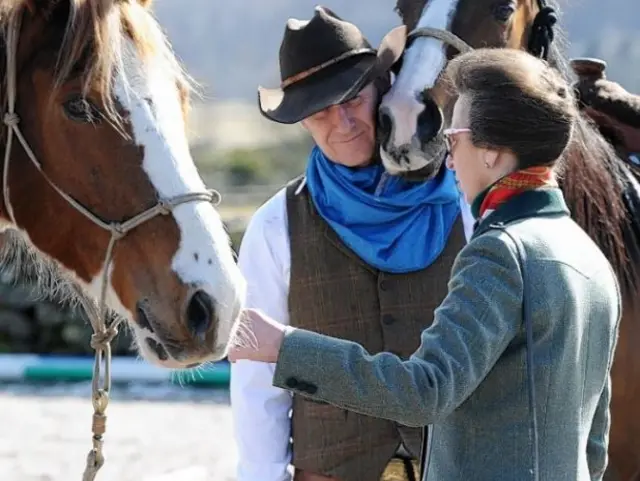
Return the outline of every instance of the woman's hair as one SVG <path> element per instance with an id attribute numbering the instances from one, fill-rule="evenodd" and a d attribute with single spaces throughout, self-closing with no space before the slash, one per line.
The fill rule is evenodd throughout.
<path id="1" fill-rule="evenodd" d="M 470 101 L 469 120 L 473 145 L 489 148 L 508 149 L 516 155 L 520 169 L 538 165 L 554 165 L 570 142 L 578 111 L 572 89 L 555 70 L 545 62 L 521 50 L 492 48 L 494 49 L 477 49 L 454 58 L 448 65 L 446 75 L 459 95 L 467 95 Z"/>

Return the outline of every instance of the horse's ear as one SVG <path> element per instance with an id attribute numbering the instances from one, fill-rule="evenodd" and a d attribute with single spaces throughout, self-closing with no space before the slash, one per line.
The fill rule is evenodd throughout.
<path id="1" fill-rule="evenodd" d="M 150 8 L 151 4 L 152 4 L 153 0 L 138 0 L 139 3 L 145 8 Z"/>

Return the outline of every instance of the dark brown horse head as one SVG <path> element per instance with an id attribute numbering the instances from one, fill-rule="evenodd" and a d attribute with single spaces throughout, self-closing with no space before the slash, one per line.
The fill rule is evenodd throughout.
<path id="1" fill-rule="evenodd" d="M 385 166 L 391 173 L 401 174 L 420 171 L 422 177 L 429 178 L 436 174 L 444 161 L 445 149 L 441 133 L 445 118 L 454 103 L 441 76 L 449 59 L 466 46 L 456 46 L 456 41 L 460 39 L 473 48 L 484 47 L 507 47 L 527 49 L 531 28 L 540 9 L 539 0 L 398 0 L 397 9 L 408 31 L 407 45 L 397 77 L 392 87 L 383 99 L 380 110 L 379 132 L 382 158 Z M 455 37 L 447 38 L 446 33 L 453 33 Z M 424 33 L 433 28 L 435 33 Z"/>
<path id="2" fill-rule="evenodd" d="M 1 100 L 6 120 L 2 132 L 5 186 L 0 213 L 23 229 L 38 249 L 65 266 L 98 298 L 103 280 L 107 282 L 106 299 L 109 306 L 128 320 L 143 357 L 166 367 L 184 367 L 222 358 L 235 328 L 244 294 L 244 282 L 237 268 L 226 231 L 192 159 L 184 129 L 190 87 L 163 34 L 150 13 L 148 0 L 8 0 L 0 2 L 0 25 L 3 43 Z M 105 257 L 113 239 L 113 254 Z"/>

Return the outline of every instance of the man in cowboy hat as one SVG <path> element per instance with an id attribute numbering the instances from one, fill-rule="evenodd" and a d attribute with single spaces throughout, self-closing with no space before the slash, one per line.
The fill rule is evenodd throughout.
<path id="1" fill-rule="evenodd" d="M 404 43 L 404 32 L 400 27 L 386 35 L 378 49 L 373 49 L 358 28 L 323 7 L 317 7 L 309 21 L 288 20 L 280 50 L 281 86 L 273 89 L 258 88 L 260 112 L 269 119 L 284 124 L 302 123 L 317 144 L 310 153 L 305 176 L 295 179 L 257 210 L 245 231 L 238 262 L 248 284 L 247 307 L 259 308 L 274 318 L 292 325 L 359 342 L 372 352 L 391 351 L 408 358 L 418 346 L 422 330 L 446 294 L 448 277 L 455 257 L 470 235 L 473 221 L 467 206 L 463 204 L 452 173 L 444 169 L 434 180 L 418 183 L 387 175 L 377 157 L 375 134 L 377 105 L 390 84 L 389 68 L 399 59 Z M 282 481 L 292 479 L 288 469 L 293 464 L 295 481 L 397 481 L 417 479 L 416 460 L 421 453 L 422 430 L 316 403 L 272 386 L 273 365 L 240 360 L 232 365 L 230 392 L 236 437 L 239 452 L 238 481 Z"/>

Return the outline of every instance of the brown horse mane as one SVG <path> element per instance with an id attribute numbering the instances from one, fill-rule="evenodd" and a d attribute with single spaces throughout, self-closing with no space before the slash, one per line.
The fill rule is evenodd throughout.
<path id="1" fill-rule="evenodd" d="M 37 302 L 48 302 L 63 307 L 75 308 L 87 305 L 93 309 L 97 309 L 96 302 L 91 297 L 76 276 L 65 269 L 56 261 L 52 259 L 33 245 L 25 234 L 14 227 L 6 225 L 0 231 L 0 283 L 14 287 L 26 287 L 30 294 L 30 301 Z M 107 309 L 107 322 L 114 322 L 119 316 L 115 311 Z M 79 312 L 89 321 L 85 310 L 80 308 Z"/>
<path id="2" fill-rule="evenodd" d="M 182 68 L 157 22 L 147 11 L 145 6 L 150 1 L 126 0 L 51 0 L 43 14 L 58 27 L 62 34 L 62 40 L 59 46 L 55 75 L 55 87 L 60 88 L 71 76 L 80 73 L 83 80 L 85 95 L 93 87 L 98 87 L 107 116 L 116 122 L 120 119 L 112 95 L 114 71 L 123 67 L 125 33 L 131 38 L 143 59 L 159 54 L 163 55 L 175 76 L 185 114 L 188 108 L 189 94 L 196 85 Z M 33 0 L 0 0 L 0 29 L 4 43 L 9 29 L 14 27 L 33 7 Z M 3 51 L 0 68 L 3 73 L 0 100 L 6 104 L 6 62 Z"/>
<path id="3" fill-rule="evenodd" d="M 619 157 L 615 150 L 600 133 L 595 123 L 586 114 L 580 113 L 572 141 L 568 148 L 565 156 L 562 176 L 560 182 L 567 202 L 575 220 L 599 246 L 611 263 L 625 293 L 633 295 L 640 285 L 640 187 L 629 164 Z M 558 45 L 553 45 L 549 61 L 563 76 L 571 84 L 574 80 L 567 59 L 562 53 Z"/>
<path id="4" fill-rule="evenodd" d="M 566 151 L 560 183 L 573 218 L 598 245 L 610 262 L 620 282 L 622 290 L 633 298 L 640 284 L 640 187 L 629 166 L 617 155 L 613 148 L 600 133 L 594 123 L 582 113 L 578 120 L 571 144 Z M 562 51 L 562 46 L 566 44 L 566 37 L 561 29 L 556 26 L 549 61 L 571 84 L 574 80 L 568 62 Z M 397 0 L 395 10 L 409 29 L 415 28 L 423 8 L 429 0 Z"/>

